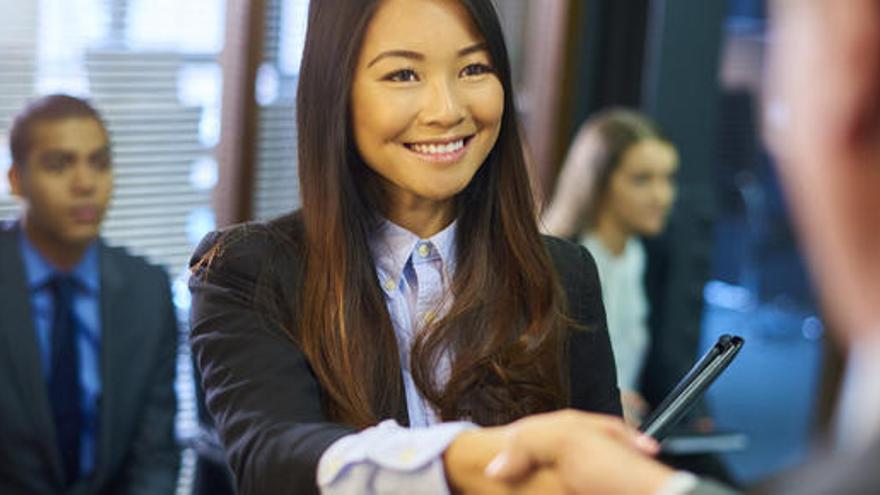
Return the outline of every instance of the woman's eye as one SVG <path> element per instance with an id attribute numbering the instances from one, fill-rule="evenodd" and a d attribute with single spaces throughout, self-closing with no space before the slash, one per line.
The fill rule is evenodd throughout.
<path id="1" fill-rule="evenodd" d="M 494 69 L 488 65 L 480 63 L 476 63 L 466 66 L 461 72 L 461 76 L 477 76 L 494 72 Z"/>
<path id="2" fill-rule="evenodd" d="M 418 77 L 414 70 L 410 69 L 403 69 L 391 73 L 385 76 L 384 80 L 395 82 L 413 82 L 418 81 Z"/>

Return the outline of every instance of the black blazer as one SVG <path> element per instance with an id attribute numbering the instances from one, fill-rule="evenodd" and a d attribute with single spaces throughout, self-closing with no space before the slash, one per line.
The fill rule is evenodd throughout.
<path id="1" fill-rule="evenodd" d="M 322 390 L 301 350 L 283 333 L 282 325 L 291 325 L 295 318 L 285 304 L 297 295 L 303 236 L 301 223 L 294 213 L 265 224 L 247 224 L 207 235 L 192 257 L 191 342 L 196 363 L 201 372 L 207 407 L 213 417 L 241 494 L 284 493 L 316 493 L 315 478 L 319 458 L 331 443 L 354 430 L 327 421 L 321 403 Z M 547 237 L 545 242 L 567 294 L 571 316 L 589 330 L 571 332 L 570 344 L 572 408 L 618 415 L 621 411 L 615 367 L 607 331 L 596 267 L 587 251 L 569 242 Z M 277 305 L 256 307 L 254 301 L 255 291 L 266 289 L 273 295 Z M 402 402 L 398 419 L 405 423 L 406 405 Z M 208 253 L 216 245 L 218 250 Z"/>
<path id="2" fill-rule="evenodd" d="M 173 384 L 176 365 L 178 331 L 167 276 L 164 271 L 122 251 L 100 243 L 99 247 L 101 335 L 100 369 L 102 386 L 100 405 L 95 474 L 76 484 L 68 493 L 158 494 L 173 493 L 177 481 L 179 454 L 174 436 L 175 396 Z M 18 244 L 19 228 L 13 223 L 0 226 L 0 494 L 63 494 L 63 471 L 61 455 L 57 448 L 49 401 L 30 308 L 31 304 Z"/>

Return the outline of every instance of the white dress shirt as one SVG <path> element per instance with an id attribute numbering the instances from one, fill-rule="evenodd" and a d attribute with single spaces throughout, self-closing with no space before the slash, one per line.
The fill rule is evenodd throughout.
<path id="1" fill-rule="evenodd" d="M 608 250 L 603 243 L 596 235 L 591 233 L 581 242 L 594 257 L 598 270 L 610 339 L 617 369 L 618 385 L 622 390 L 638 390 L 638 381 L 647 353 L 650 339 L 647 324 L 649 305 L 646 295 L 643 280 L 646 263 L 646 257 L 643 245 L 639 239 L 629 238 L 622 253 L 617 255 Z"/>

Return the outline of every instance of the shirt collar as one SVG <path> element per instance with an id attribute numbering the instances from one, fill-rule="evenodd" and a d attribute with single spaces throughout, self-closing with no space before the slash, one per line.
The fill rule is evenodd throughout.
<path id="1" fill-rule="evenodd" d="M 33 291 L 45 285 L 52 276 L 61 273 L 65 273 L 72 276 L 82 287 L 92 294 L 97 294 L 99 287 L 98 240 L 91 242 L 87 248 L 80 262 L 67 272 L 63 272 L 46 259 L 29 240 L 23 229 L 19 226 L 19 245 L 23 260 L 29 289 Z"/>
<path id="2" fill-rule="evenodd" d="M 418 244 L 423 241 L 431 242 L 439 254 L 450 275 L 454 269 L 455 240 L 457 227 L 455 221 L 433 236 L 424 240 L 408 230 L 384 218 L 370 236 L 369 244 L 374 263 L 379 272 L 394 280 L 399 280 L 404 267 L 411 257 Z"/>

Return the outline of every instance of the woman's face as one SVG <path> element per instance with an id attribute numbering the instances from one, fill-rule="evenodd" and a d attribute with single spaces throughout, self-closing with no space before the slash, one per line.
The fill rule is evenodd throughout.
<path id="1" fill-rule="evenodd" d="M 644 139 L 631 146 L 622 156 L 620 164 L 610 177 L 608 187 L 600 209 L 602 215 L 608 215 L 611 220 L 617 223 L 621 230 L 630 234 L 650 236 L 659 234 L 664 227 L 667 217 L 676 195 L 675 173 L 678 167 L 678 155 L 674 147 L 666 142 L 656 139 Z"/>
<path id="2" fill-rule="evenodd" d="M 504 91 L 482 39 L 465 8 L 458 2 L 446 0 L 383 0 L 366 31 L 354 77 L 351 101 L 354 135 L 359 153 L 368 166 L 380 176 L 386 201 L 386 214 L 393 218 L 395 211 L 439 206 L 451 212 L 453 197 L 466 187 L 492 149 L 498 137 L 504 105 Z"/>

